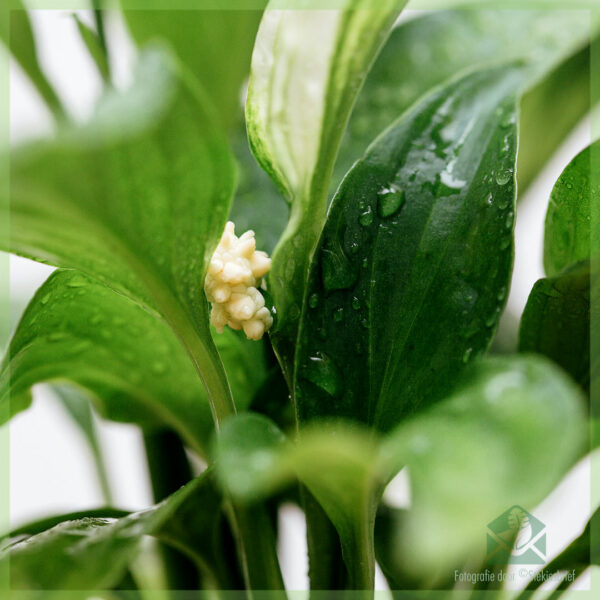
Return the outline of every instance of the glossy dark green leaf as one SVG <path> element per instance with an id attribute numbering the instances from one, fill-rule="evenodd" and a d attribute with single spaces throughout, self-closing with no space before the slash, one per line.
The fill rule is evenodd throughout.
<path id="1" fill-rule="evenodd" d="M 546 218 L 544 250 L 544 264 L 547 275 L 552 277 L 578 262 L 585 261 L 600 254 L 600 229 L 592 227 L 592 207 L 596 207 L 600 202 L 600 189 L 597 181 L 592 181 L 592 173 L 597 172 L 600 165 L 600 141 L 582 151 L 565 169 L 554 186 L 550 199 Z"/>
<path id="2" fill-rule="evenodd" d="M 25 312 L 14 336 L 0 376 L 0 402 L 6 403 L 10 394 L 10 407 L 13 414 L 28 407 L 31 401 L 30 389 L 35 383 L 53 381 L 70 381 L 90 391 L 101 414 L 110 419 L 136 423 L 144 427 L 172 427 L 194 448 L 204 455 L 212 428 L 212 418 L 204 389 L 188 356 L 173 333 L 162 321 L 127 298 L 76 271 L 59 271 L 52 274 L 38 291 Z M 252 343 L 239 337 L 235 332 L 229 331 L 215 338 L 227 366 L 230 385 L 241 410 L 246 407 L 261 383 L 265 368 L 262 354 L 256 351 Z"/>
<path id="3" fill-rule="evenodd" d="M 408 464 L 411 493 L 411 507 L 402 527 L 395 532 L 395 552 L 391 557 L 399 570 L 425 575 L 431 567 L 439 572 L 444 566 L 449 568 L 475 551 L 483 557 L 482 541 L 487 524 L 515 504 L 531 509 L 547 495 L 576 460 L 585 443 L 585 422 L 582 398 L 576 385 L 546 358 L 523 356 L 488 359 L 474 363 L 452 395 L 446 400 L 402 424 L 387 436 L 381 451 L 382 468 L 389 464 L 391 474 Z"/>
<path id="4" fill-rule="evenodd" d="M 503 308 L 512 269 L 516 146 L 516 90 L 521 85 L 523 73 L 517 65 L 473 72 L 430 94 L 377 139 L 344 179 L 333 201 L 322 236 L 312 261 L 296 356 L 296 407 L 301 423 L 322 416 L 346 417 L 387 431 L 407 415 L 444 397 L 468 362 L 487 348 Z"/>
<path id="5" fill-rule="evenodd" d="M 120 518 L 86 518 L 63 522 L 46 531 L 29 537 L 24 541 L 13 544 L 3 552 L 3 560 L 10 560 L 11 587 L 30 589 L 107 589 L 119 582 L 127 567 L 136 556 L 142 536 L 149 535 L 168 538 L 182 526 L 177 523 L 186 513 L 190 504 L 203 516 L 204 525 L 214 523 L 220 509 L 220 501 L 213 500 L 220 497 L 212 486 L 210 475 L 204 474 L 159 504 L 149 509 Z M 211 546 L 210 525 L 198 529 L 198 535 L 208 535 L 204 540 L 207 548 Z"/>
<path id="6" fill-rule="evenodd" d="M 241 121 L 243 115 L 242 86 L 249 74 L 251 54 L 263 7 L 267 1 L 253 0 L 238 2 L 234 9 L 216 10 L 214 4 L 204 9 L 207 3 L 201 0 L 193 7 L 197 10 L 164 10 L 166 3 L 153 0 L 143 4 L 143 10 L 125 10 L 124 14 L 134 39 L 141 44 L 157 40 L 165 40 L 170 44 L 180 59 L 199 80 L 217 109 L 222 123 L 229 128 Z M 124 7 L 128 8 L 128 2 L 123 2 Z M 241 10 L 246 4 L 249 10 Z"/>
<path id="7" fill-rule="evenodd" d="M 99 105 L 94 118 L 82 128 L 66 131 L 54 140 L 13 152 L 11 170 L 10 239 L 0 239 L 2 247 L 37 260 L 84 271 L 158 314 L 169 324 L 191 357 L 204 382 L 217 415 L 222 418 L 233 411 L 228 383 L 209 331 L 208 307 L 203 290 L 206 264 L 222 232 L 230 204 L 234 182 L 234 167 L 228 144 L 215 123 L 214 113 L 195 83 L 179 72 L 174 62 L 163 51 L 149 50 L 141 59 L 134 86 L 124 94 L 110 93 Z"/>
<path id="8" fill-rule="evenodd" d="M 346 122 L 368 69 L 384 42 L 406 0 L 380 0 L 377 10 L 372 10 L 371 0 L 345 0 L 337 5 L 338 10 L 322 11 L 319 2 L 304 4 L 304 10 L 282 10 L 274 1 L 265 10 L 254 47 L 246 106 L 246 119 L 250 144 L 258 161 L 284 194 L 291 207 L 290 220 L 274 254 L 269 284 L 278 312 L 278 325 L 273 331 L 273 342 L 289 382 L 292 376 L 294 347 L 309 261 L 323 224 L 332 170 Z"/>
<path id="9" fill-rule="evenodd" d="M 589 393 L 590 385 L 590 299 L 590 266 L 588 261 L 569 269 L 557 277 L 539 280 L 533 287 L 523 314 L 520 329 L 519 349 L 524 352 L 533 352 L 545 355 L 561 366 Z"/>
<path id="10" fill-rule="evenodd" d="M 435 10 L 408 21 L 395 28 L 372 68 L 359 95 L 340 150 L 333 183 L 337 185 L 354 161 L 358 159 L 376 134 L 382 131 L 424 94 L 465 69 L 488 64 L 494 61 L 522 59 L 529 63 L 529 77 L 525 79 L 523 89 L 527 90 L 522 103 L 520 149 L 518 167 L 519 191 L 523 190 L 543 165 L 566 134 L 589 107 L 589 48 L 578 57 L 578 50 L 589 44 L 590 18 L 584 11 L 560 10 L 498 10 L 474 8 L 454 11 Z"/>
<path id="11" fill-rule="evenodd" d="M 10 51 L 28 76 L 47 105 L 57 118 L 62 119 L 65 113 L 61 102 L 40 66 L 38 61 L 36 44 L 28 15 L 23 6 L 22 0 L 12 0 L 10 9 L 3 9 L 0 14 L 0 39 Z"/>

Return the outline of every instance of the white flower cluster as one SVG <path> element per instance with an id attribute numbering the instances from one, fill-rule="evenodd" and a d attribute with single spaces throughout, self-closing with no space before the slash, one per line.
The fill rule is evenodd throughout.
<path id="1" fill-rule="evenodd" d="M 264 251 L 256 251 L 256 244 L 253 231 L 247 231 L 238 238 L 235 234 L 234 224 L 228 221 L 220 241 L 210 261 L 205 283 L 205 292 L 212 306 L 210 322 L 221 334 L 226 324 L 236 330 L 243 329 L 248 339 L 259 340 L 272 325 L 273 319 L 258 288 L 271 266 L 271 260 Z"/>

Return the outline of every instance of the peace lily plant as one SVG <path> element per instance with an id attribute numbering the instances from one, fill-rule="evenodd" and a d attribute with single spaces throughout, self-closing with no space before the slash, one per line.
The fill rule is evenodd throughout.
<path id="1" fill-rule="evenodd" d="M 104 82 L 105 91 L 88 123 L 74 124 L 36 59 L 36 43 L 26 11 L 15 10 L 0 23 L 1 36 L 57 120 L 52 137 L 11 149 L 10 195 L 1 206 L 11 231 L 0 240 L 4 250 L 58 267 L 33 296 L 14 330 L 0 371 L 0 402 L 5 420 L 31 406 L 33 385 L 48 384 L 85 431 L 103 473 L 90 406 L 104 418 L 138 425 L 142 428 L 156 505 L 136 514 L 112 506 L 106 485 L 106 506 L 79 514 L 55 515 L 8 532 L 2 558 L 10 564 L 11 588 L 33 590 L 95 590 L 93 598 L 112 598 L 126 588 L 145 595 L 148 588 L 210 590 L 213 598 L 233 589 L 254 599 L 267 590 L 286 595 L 276 548 L 284 526 L 276 518 L 283 503 L 297 504 L 306 518 L 310 590 L 357 590 L 362 598 L 372 595 L 377 563 L 392 590 L 488 591 L 504 584 L 456 580 L 455 572 L 495 573 L 507 567 L 486 557 L 485 526 L 514 505 L 532 511 L 589 449 L 587 401 L 595 385 L 593 359 L 590 363 L 591 266 L 600 246 L 592 213 L 599 200 L 597 143 L 575 156 L 554 186 L 545 221 L 544 277 L 533 286 L 517 335 L 509 314 L 499 327 L 511 282 L 515 221 L 520 197 L 573 126 L 590 110 L 590 47 L 599 30 L 591 12 L 569 5 L 513 10 L 464 7 L 399 17 L 406 1 L 342 0 L 330 9 L 304 2 L 301 7 L 236 3 L 232 10 L 138 10 L 170 7 L 157 1 L 124 6 L 122 15 L 139 50 L 133 84 L 116 90 L 112 71 L 116 50 L 104 20 L 119 17 L 93 2 L 95 28 L 76 20 L 83 43 Z M 588 552 L 592 521 L 567 549 L 539 569 L 558 576 L 561 593 L 597 559 Z M 405 508 L 390 506 L 385 488 L 401 471 L 411 490 Z M 508 545 L 518 536 L 521 518 L 514 517 L 505 540 Z M 540 577 L 522 582 L 532 591 L 544 580 Z"/>

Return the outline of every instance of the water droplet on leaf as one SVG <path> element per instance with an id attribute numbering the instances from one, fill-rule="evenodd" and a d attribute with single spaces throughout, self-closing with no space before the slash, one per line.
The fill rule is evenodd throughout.
<path id="1" fill-rule="evenodd" d="M 50 333 L 47 337 L 48 341 L 55 342 L 55 341 L 59 341 L 66 338 L 67 336 L 66 332 L 62 331 L 55 331 Z"/>
<path id="2" fill-rule="evenodd" d="M 152 370 L 156 375 L 160 375 L 165 373 L 166 371 L 166 364 L 163 362 L 157 361 L 152 364 Z"/>
<path id="3" fill-rule="evenodd" d="M 310 295 L 308 303 L 309 303 L 309 307 L 313 309 L 317 307 L 319 300 L 318 293 L 314 293 Z"/>
<path id="4" fill-rule="evenodd" d="M 74 277 L 68 281 L 67 286 L 71 288 L 77 288 L 82 287 L 86 285 L 86 281 L 83 278 L 76 276 Z"/>
<path id="5" fill-rule="evenodd" d="M 473 350 L 473 348 L 469 348 L 464 352 L 463 356 L 462 361 L 463 359 L 463 363 L 467 364 L 469 361 L 471 357 Z"/>
<path id="6" fill-rule="evenodd" d="M 512 176 L 512 171 L 510 170 L 504 170 L 497 172 L 495 178 L 497 184 L 502 186 L 505 185 L 511 180 Z"/>
<path id="7" fill-rule="evenodd" d="M 315 355 L 310 357 L 303 370 L 303 374 L 306 379 L 333 397 L 338 397 L 341 393 L 343 389 L 342 379 L 337 368 L 331 359 L 325 354 L 318 351 Z"/>
<path id="8" fill-rule="evenodd" d="M 385 218 L 391 217 L 401 209 L 405 201 L 405 194 L 404 190 L 392 184 L 390 186 L 382 188 L 378 193 L 378 213 L 380 217 Z"/>
<path id="9" fill-rule="evenodd" d="M 364 212 L 360 215 L 359 220 L 360 225 L 367 227 L 368 226 L 372 224 L 374 217 L 372 209 L 369 205 Z"/>
<path id="10" fill-rule="evenodd" d="M 356 281 L 356 274 L 350 262 L 339 245 L 336 241 L 331 247 L 322 249 L 322 271 L 323 285 L 326 291 L 330 291 L 349 288 Z"/>

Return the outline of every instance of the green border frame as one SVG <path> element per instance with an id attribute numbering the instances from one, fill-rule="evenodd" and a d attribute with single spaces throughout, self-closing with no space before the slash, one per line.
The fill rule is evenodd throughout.
<path id="1" fill-rule="evenodd" d="M 600 20 L 600 0 L 411 0 L 407 10 L 434 10 L 457 6 L 481 9 L 505 8 L 590 9 L 590 15 Z M 217 10 L 260 9 L 264 6 L 265 0 L 120 0 L 106 0 L 107 8 L 125 7 L 129 9 Z M 96 600 L 114 598 L 112 594 L 99 591 L 72 591 L 34 592 L 10 590 L 8 565 L 0 563 L 0 599 Z M 9 424 L 0 427 L 0 530 L 7 530 L 10 522 L 10 490 Z M 9 86 L 9 53 L 0 45 L 0 143 L 4 149 L 9 146 L 10 127 L 9 122 L 10 101 Z M 6 347 L 10 328 L 10 308 L 9 255 L 0 252 L 0 347 Z M 300 9 L 309 8 L 330 9 L 340 7 L 345 0 L 271 0 L 271 5 L 283 9 Z M 86 0 L 27 0 L 28 9 L 70 10 L 91 8 Z M 600 104 L 600 42 L 595 42 L 591 48 L 591 106 Z M 212 596 L 193 592 L 148 591 L 143 593 L 143 600 L 188 600 Z M 591 325 L 591 365 L 600 363 L 600 310 L 592 310 Z M 600 587 L 600 569 L 594 569 L 592 573 L 590 590 L 567 592 L 577 598 L 594 600 Z M 0 153 L 0 184 L 6 187 L 0 190 L 0 201 L 8 201 L 8 153 Z M 600 564 L 600 527 L 591 530 L 591 563 Z M 591 468 L 591 483 L 592 497 L 600 498 L 600 460 Z M 394 593 L 394 599 L 408 600 L 426 595 L 428 600 L 446 592 L 421 592 L 407 591 Z M 591 172 L 592 187 L 600 189 L 600 150 L 592 155 L 592 165 L 599 167 Z M 591 404 L 592 414 L 600 415 L 600 385 L 595 385 L 592 378 Z M 591 140 L 600 139 L 600 108 L 592 112 Z M 0 4 L 0 21 L 7 19 L 11 10 L 17 8 L 15 0 L 2 0 Z M 303 600 L 308 598 L 308 591 L 288 591 L 289 600 Z M 592 227 L 600 228 L 600 207 L 592 209 Z M 140 600 L 137 592 L 120 592 L 118 597 L 124 600 Z M 226 597 L 231 600 L 246 599 L 246 592 L 229 592 Z M 328 591 L 310 595 L 313 600 L 327 600 L 330 596 Z M 600 265 L 592 261 L 592 281 L 598 280 Z M 481 598 L 497 598 L 501 591 L 490 591 L 481 593 Z M 375 592 L 375 599 L 392 598 L 388 592 Z M 276 593 L 262 592 L 254 597 L 267 600 Z M 0 227 L 7 234 L 10 224 L 8 219 L 0 222 Z M 459 592 L 459 598 L 468 597 Z"/>

